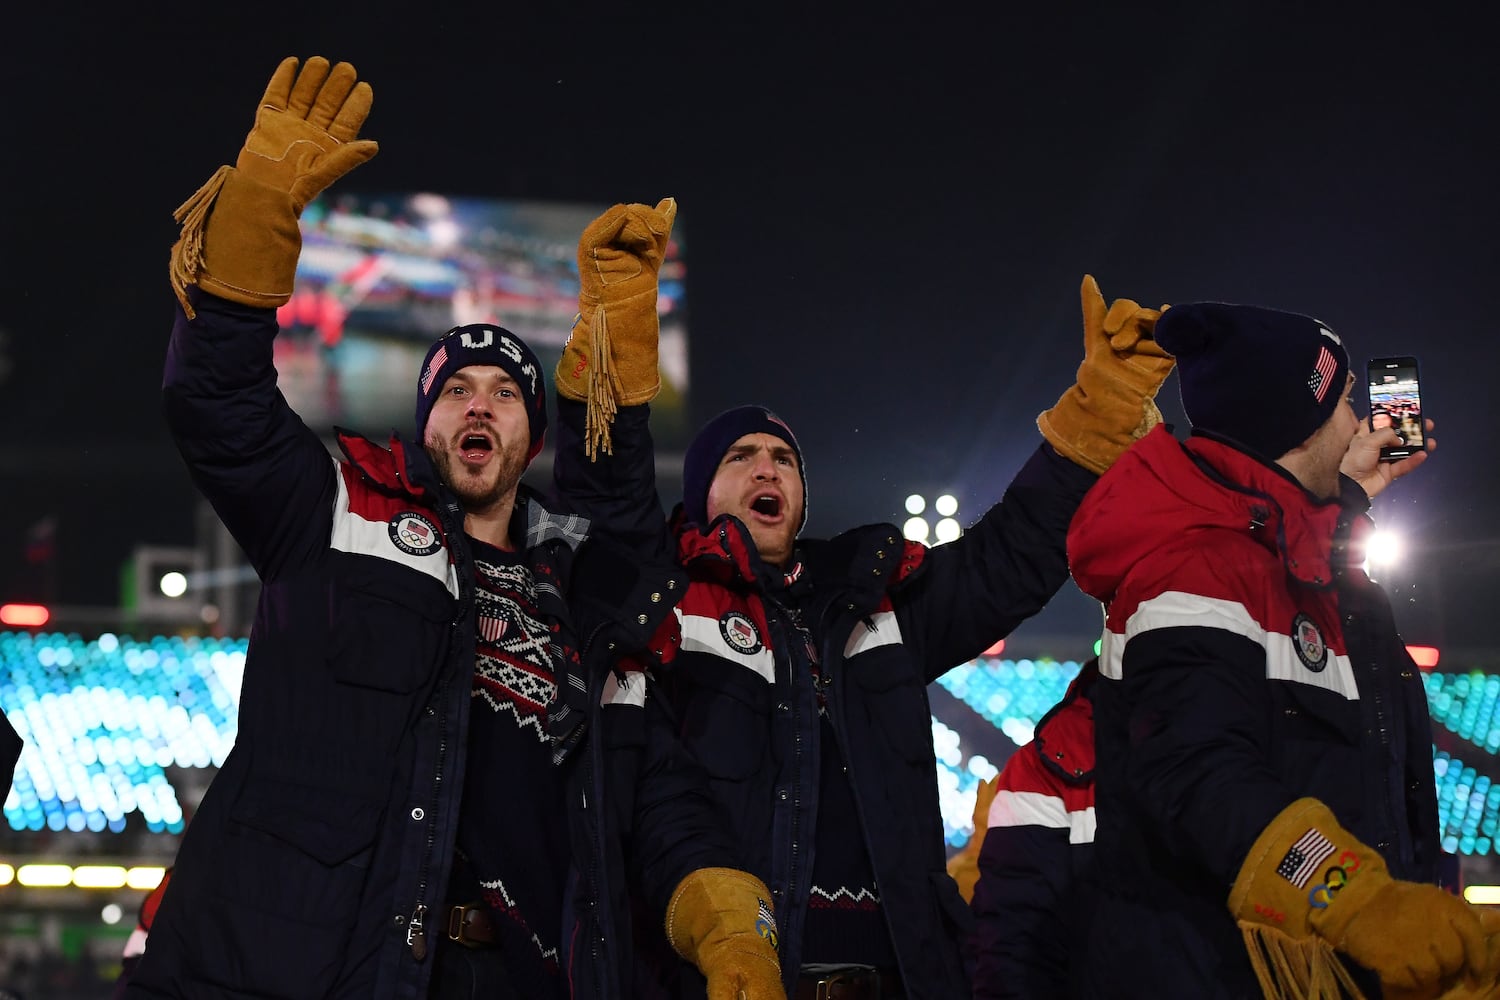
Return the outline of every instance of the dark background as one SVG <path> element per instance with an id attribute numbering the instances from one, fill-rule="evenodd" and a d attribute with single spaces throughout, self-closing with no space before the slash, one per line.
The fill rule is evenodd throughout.
<path id="1" fill-rule="evenodd" d="M 954 490 L 965 523 L 983 512 L 1038 440 L 1033 420 L 1070 382 L 1081 353 L 1077 285 L 1090 270 L 1106 292 L 1156 303 L 1207 298 L 1254 302 L 1316 314 L 1341 334 L 1355 357 L 1416 353 L 1442 448 L 1425 469 L 1377 501 L 1376 515 L 1406 532 L 1412 561 L 1391 579 L 1409 640 L 1475 647 L 1489 645 L 1490 596 L 1500 575 L 1493 511 L 1497 480 L 1491 416 L 1496 366 L 1490 299 L 1499 208 L 1491 135 L 1500 107 L 1493 42 L 1482 16 L 1377 4 L 1311 14 L 1295 5 L 1238 2 L 1141 5 L 999 5 L 965 16 L 924 4 L 899 14 L 672 12 L 651 5 L 551 14 L 498 4 L 465 13 L 439 4 L 407 5 L 399 15 L 355 6 L 240 5 L 232 13 L 175 3 L 95 10 L 64 5 L 8 13 L 0 45 L 0 175 L 5 224 L 0 277 L 0 428 L 0 600 L 35 596 L 70 604 L 113 604 L 119 566 L 136 543 L 190 544 L 195 498 L 162 426 L 157 388 L 172 308 L 165 267 L 174 207 L 238 149 L 268 75 L 284 54 L 351 60 L 377 95 L 364 135 L 381 141 L 381 155 L 341 182 L 350 191 L 430 190 L 461 195 L 615 202 L 677 197 L 692 244 L 690 284 L 694 408 L 700 419 L 741 400 L 768 402 L 795 427 L 808 458 L 812 533 L 897 517 L 907 492 Z M 1099 612 L 1071 587 L 1030 629 L 1094 635 Z M 49 517 L 56 525 L 49 561 L 27 539 Z M 1174 381 L 1161 396 L 1168 417 L 1181 421 Z"/>

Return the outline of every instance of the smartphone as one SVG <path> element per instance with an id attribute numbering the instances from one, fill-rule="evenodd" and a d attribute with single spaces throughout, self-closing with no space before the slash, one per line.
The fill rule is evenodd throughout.
<path id="1" fill-rule="evenodd" d="M 1372 358 L 1367 365 L 1370 425 L 1373 430 L 1392 426 L 1402 439 L 1398 445 L 1381 449 L 1380 461 L 1398 461 L 1425 449 L 1425 429 L 1420 390 L 1417 358 L 1410 356 Z"/>

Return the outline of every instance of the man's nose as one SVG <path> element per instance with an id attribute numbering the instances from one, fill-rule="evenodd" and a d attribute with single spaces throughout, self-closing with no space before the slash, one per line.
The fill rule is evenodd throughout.
<path id="1" fill-rule="evenodd" d="M 754 471 L 758 479 L 773 481 L 779 480 L 779 470 L 775 461 L 769 455 L 761 455 L 756 458 Z"/>
<path id="2" fill-rule="evenodd" d="M 492 415 L 492 411 L 488 399 L 482 395 L 476 394 L 471 397 L 470 403 L 466 409 L 466 416 L 484 417 L 488 417 Z"/>

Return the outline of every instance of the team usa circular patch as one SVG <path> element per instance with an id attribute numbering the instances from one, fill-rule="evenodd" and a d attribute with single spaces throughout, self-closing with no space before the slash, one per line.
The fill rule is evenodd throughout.
<path id="1" fill-rule="evenodd" d="M 1320 672 L 1326 667 L 1328 659 L 1328 649 L 1317 625 L 1305 614 L 1299 613 L 1295 616 L 1292 626 L 1293 645 L 1301 661 L 1310 671 Z"/>
<path id="2" fill-rule="evenodd" d="M 719 624 L 721 634 L 727 644 L 742 654 L 749 655 L 757 653 L 763 648 L 761 638 L 755 625 L 748 616 L 740 612 L 731 611 L 720 617 Z"/>
<path id="3" fill-rule="evenodd" d="M 405 553 L 418 556 L 428 555 L 438 551 L 441 547 L 441 538 L 436 526 L 428 519 L 422 515 L 414 512 L 403 512 L 394 516 L 388 523 L 389 534 L 393 543 Z"/>

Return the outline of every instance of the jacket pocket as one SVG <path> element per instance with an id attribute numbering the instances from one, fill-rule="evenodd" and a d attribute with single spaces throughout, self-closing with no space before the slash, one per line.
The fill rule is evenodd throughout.
<path id="1" fill-rule="evenodd" d="M 329 586 L 329 659 L 332 676 L 341 683 L 400 694 L 411 693 L 433 678 L 447 651 L 448 623 L 455 604 L 437 581 L 393 568 L 384 572 L 359 571 L 340 574 Z"/>
<path id="2" fill-rule="evenodd" d="M 367 800 L 325 787 L 312 787 L 264 777 L 251 777 L 246 782 L 229 813 L 233 821 L 284 842 L 323 865 L 331 867 L 353 860 L 373 844 L 383 807 Z"/>
<path id="3" fill-rule="evenodd" d="M 903 760 L 916 765 L 934 761 L 931 716 L 924 685 L 900 651 L 905 647 L 890 647 L 847 662 L 843 668 L 850 672 L 861 690 L 871 732 L 890 745 Z M 856 711 L 858 706 L 850 705 L 851 711 Z"/>
<path id="4" fill-rule="evenodd" d="M 191 964 L 204 980 L 187 985 L 188 995 L 275 996 L 310 1000 L 335 994 L 335 984 L 353 971 L 346 963 L 352 933 L 365 906 L 372 877 L 388 884 L 391 874 L 372 869 L 375 841 L 384 811 L 367 800 L 339 791 L 334 782 L 312 786 L 257 774 L 248 774 L 230 806 L 217 856 L 204 877 L 208 903 L 177 927 L 183 938 L 174 945 L 193 957 Z M 261 955 L 260 960 L 244 962 L 245 955 Z M 200 813 L 197 823 L 210 819 L 208 813 Z"/>
<path id="5" fill-rule="evenodd" d="M 1337 693 L 1309 685 L 1292 682 L 1280 682 L 1276 702 L 1281 708 L 1280 728 L 1287 739 L 1340 744 L 1356 745 L 1360 742 L 1361 710 L 1359 700 L 1350 700 Z"/>
<path id="6" fill-rule="evenodd" d="M 1357 823 L 1364 810 L 1363 776 L 1372 759 L 1365 743 L 1374 744 L 1374 739 L 1363 741 L 1362 702 L 1348 700 L 1333 692 L 1303 684 L 1282 683 L 1276 693 L 1271 756 L 1276 763 L 1276 769 L 1293 792 L 1318 796 L 1347 824 Z"/>
<path id="7" fill-rule="evenodd" d="M 770 686 L 755 673 L 733 664 L 695 658 L 689 667 L 691 688 L 683 711 L 683 741 L 713 779 L 743 781 L 765 766 L 769 734 Z"/>

